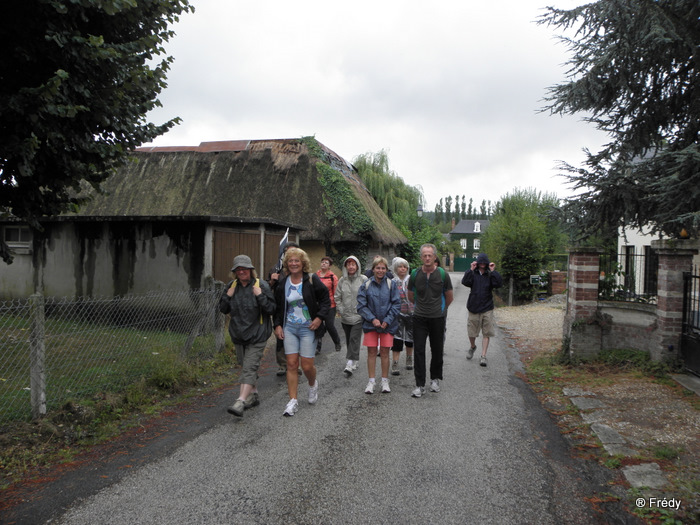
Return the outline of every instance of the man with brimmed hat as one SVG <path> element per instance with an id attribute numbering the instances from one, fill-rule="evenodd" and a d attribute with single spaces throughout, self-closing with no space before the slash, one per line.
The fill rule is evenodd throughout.
<path id="1" fill-rule="evenodd" d="M 272 332 L 271 316 L 275 311 L 276 303 L 272 292 L 267 282 L 259 280 L 249 255 L 239 255 L 234 258 L 231 270 L 235 279 L 230 282 L 220 300 L 219 308 L 222 313 L 230 315 L 229 333 L 235 346 L 237 361 L 241 367 L 240 382 L 240 395 L 233 405 L 228 408 L 228 412 L 239 417 L 243 416 L 244 410 L 260 404 L 256 385 L 258 376 L 258 371 L 266 344 Z"/>

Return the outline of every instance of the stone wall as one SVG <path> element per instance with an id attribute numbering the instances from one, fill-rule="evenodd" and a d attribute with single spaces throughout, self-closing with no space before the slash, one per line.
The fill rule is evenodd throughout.
<path id="1" fill-rule="evenodd" d="M 567 286 L 566 273 L 559 271 L 550 271 L 548 274 L 547 293 L 550 295 L 556 295 L 565 293 Z"/>
<path id="2" fill-rule="evenodd" d="M 598 301 L 598 286 L 600 275 L 599 260 L 600 250 L 588 248 L 575 248 L 569 250 L 567 306 L 563 329 L 565 338 L 569 343 L 569 350 L 572 357 L 585 358 L 596 356 L 602 349 L 631 348 L 647 351 L 656 361 L 679 357 L 682 327 L 683 273 L 692 271 L 693 256 L 697 251 L 691 241 L 664 240 L 652 242 L 652 247 L 657 251 L 659 258 L 658 285 L 658 300 L 656 305 L 606 301 Z"/>

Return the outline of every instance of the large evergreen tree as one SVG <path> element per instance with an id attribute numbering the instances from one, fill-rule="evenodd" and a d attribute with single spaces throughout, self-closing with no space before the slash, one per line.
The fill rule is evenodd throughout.
<path id="1" fill-rule="evenodd" d="M 684 228 L 697 231 L 700 222 L 700 2 L 693 0 L 601 0 L 568 10 L 549 8 L 539 22 L 564 30 L 575 30 L 572 38 L 561 37 L 572 53 L 566 82 L 550 88 L 545 109 L 555 114 L 583 113 L 585 119 L 610 136 L 610 142 L 595 154 L 587 150 L 584 167 L 578 168 L 565 163 L 561 166 L 565 175 L 580 193 L 567 201 L 565 207 L 569 216 L 576 218 L 583 232 L 592 233 L 620 226 L 640 227 L 650 225 L 652 230 L 674 235 Z"/>
<path id="2" fill-rule="evenodd" d="M 130 151 L 162 134 L 176 123 L 177 118 L 158 126 L 146 121 L 146 113 L 159 104 L 157 97 L 166 84 L 165 77 L 171 61 L 170 57 L 154 62 L 154 57 L 164 54 L 163 43 L 174 35 L 168 28 L 184 12 L 194 11 L 187 0 L 73 0 L 11 0 L 3 3 L 3 15 L 0 24 L 0 46 L 3 56 L 0 72 L 0 216 L 18 218 L 39 229 L 39 217 L 59 214 L 80 203 L 80 190 L 83 182 L 97 188 L 126 158 Z M 4 241 L 0 238 L 0 257 L 11 263 L 11 255 Z"/>

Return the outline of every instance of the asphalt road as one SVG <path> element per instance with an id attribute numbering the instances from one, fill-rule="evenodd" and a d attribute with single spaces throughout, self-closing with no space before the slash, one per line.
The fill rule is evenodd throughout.
<path id="1" fill-rule="evenodd" d="M 367 379 L 365 355 L 353 378 L 343 376 L 344 354 L 334 352 L 329 336 L 318 360 L 320 391 L 318 404 L 311 406 L 306 401 L 308 387 L 304 379 L 299 389 L 300 409 L 294 418 L 282 417 L 287 398 L 285 379 L 275 377 L 272 359 L 260 383 L 261 405 L 246 412 L 242 420 L 226 414 L 225 407 L 235 399 L 238 387 L 229 390 L 207 412 L 211 415 L 189 414 L 189 427 L 202 431 L 182 432 L 182 439 L 159 448 L 158 441 L 167 443 L 168 433 L 140 448 L 141 462 L 133 461 L 115 477 L 93 475 L 91 487 L 61 489 L 50 519 L 33 523 L 87 524 L 230 524 L 241 523 L 330 524 L 497 523 L 502 524 L 621 523 L 634 521 L 614 510 L 603 516 L 585 499 L 608 490 L 609 472 L 594 463 L 572 458 L 566 442 L 527 386 L 515 374 L 520 364 L 515 354 L 500 335 L 491 341 L 488 368 L 480 367 L 477 358 L 466 361 L 466 300 L 469 290 L 459 285 L 461 275 L 452 274 L 456 299 L 449 311 L 443 391 L 412 399 L 413 373 L 402 368 L 400 377 L 391 377 L 392 393 L 368 395 L 363 392 Z M 44 492 L 42 499 L 51 503 L 51 495 Z"/>

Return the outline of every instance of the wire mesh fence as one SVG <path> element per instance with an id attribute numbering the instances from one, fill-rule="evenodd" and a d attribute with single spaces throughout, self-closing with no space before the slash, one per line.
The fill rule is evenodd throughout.
<path id="1" fill-rule="evenodd" d="M 0 302 L 0 423 L 37 417 L 64 404 L 69 400 L 90 397 L 102 392 L 120 391 L 131 383 L 179 360 L 209 359 L 224 349 L 224 317 L 217 309 L 223 283 L 217 283 L 209 288 L 182 292 L 159 292 L 142 295 L 104 298 L 46 298 L 36 294 L 27 299 Z"/>
<path id="2" fill-rule="evenodd" d="M 657 300 L 658 276 L 658 258 L 655 252 L 644 254 L 605 254 L 600 256 L 600 276 L 598 292 L 599 299 L 610 301 L 631 302 L 655 304 Z"/>

